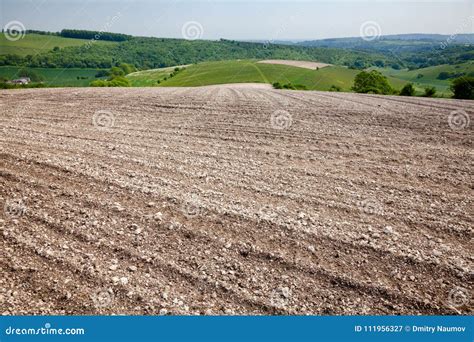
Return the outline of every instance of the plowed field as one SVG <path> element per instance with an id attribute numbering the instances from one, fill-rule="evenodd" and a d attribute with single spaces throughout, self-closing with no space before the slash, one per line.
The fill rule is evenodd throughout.
<path id="1" fill-rule="evenodd" d="M 264 86 L 229 85 L 194 88 L 132 88 L 40 89 L 0 91 L 0 268 L 0 313 L 9 314 L 393 314 L 472 314 L 473 239 L 473 101 L 446 100 L 318 92 L 275 91 Z"/>

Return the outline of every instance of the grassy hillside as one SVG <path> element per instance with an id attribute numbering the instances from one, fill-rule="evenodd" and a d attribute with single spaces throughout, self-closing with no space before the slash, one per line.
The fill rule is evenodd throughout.
<path id="1" fill-rule="evenodd" d="M 153 69 L 136 72 L 130 74 L 126 76 L 131 82 L 132 86 L 139 87 L 150 87 L 159 85 L 158 81 L 162 82 L 165 77 L 169 77 L 172 72 L 174 71 L 175 67 L 166 67 L 168 68 Z"/>
<path id="2" fill-rule="evenodd" d="M 384 59 L 383 56 L 372 53 L 356 52 L 340 49 L 312 48 L 271 44 L 267 46 L 257 43 L 250 43 L 226 40 L 213 41 L 205 40 L 197 40 L 171 39 L 147 37 L 133 37 L 128 40 L 117 43 L 98 42 L 89 48 L 85 46 L 71 46 L 55 51 L 51 51 L 55 44 L 50 42 L 47 49 L 31 58 L 22 58 L 19 54 L 14 58 L 0 58 L 0 65 L 22 65 L 32 67 L 59 67 L 102 68 L 111 68 L 117 61 L 130 64 L 140 69 L 151 69 L 203 62 L 243 59 L 283 59 L 317 61 L 331 64 L 346 65 L 352 65 L 357 60 L 362 60 L 369 65 L 375 65 L 375 60 Z M 7 42 L 18 49 L 23 45 L 30 46 L 35 43 L 37 49 L 41 44 L 25 40 L 29 35 L 16 42 Z M 67 39 L 60 37 L 43 35 L 38 39 Z M 86 41 L 72 39 L 76 43 Z"/>
<path id="3" fill-rule="evenodd" d="M 449 89 L 451 83 L 451 79 L 442 80 L 437 78 L 441 72 L 447 72 L 451 74 L 456 74 L 463 73 L 467 75 L 474 72 L 474 61 L 457 65 L 442 65 L 436 66 L 413 70 L 396 70 L 389 68 L 379 68 L 377 69 L 387 76 L 397 78 L 405 81 L 414 83 L 417 90 L 422 91 L 426 86 L 435 86 L 440 94 L 447 95 L 451 93 Z"/>
<path id="4" fill-rule="evenodd" d="M 133 86 L 196 86 L 231 83 L 270 83 L 278 82 L 282 84 L 291 83 L 295 85 L 303 85 L 309 90 L 328 90 L 333 85 L 339 86 L 345 91 L 349 91 L 353 83 L 354 77 L 359 71 L 340 66 L 332 66 L 323 68 L 319 70 L 312 70 L 290 66 L 257 63 L 257 60 L 240 60 L 235 61 L 207 62 L 189 66 L 170 79 L 169 76 L 173 68 L 151 70 L 135 73 L 127 76 L 132 82 Z M 391 85 L 397 88 L 402 86 L 405 82 L 395 79 L 390 79 Z M 168 76 L 167 80 L 163 79 Z"/>
<path id="5" fill-rule="evenodd" d="M 30 55 L 34 55 L 52 50 L 54 47 L 65 48 L 63 47 L 82 46 L 91 40 L 82 39 L 66 38 L 53 35 L 45 35 L 29 33 L 22 39 L 15 41 L 9 41 L 4 34 L 0 35 L 0 54 L 4 55 L 7 54 L 14 54 L 22 56 Z M 98 41 L 93 44 L 117 44 L 117 43 L 105 41 Z"/>
<path id="6" fill-rule="evenodd" d="M 374 64 L 379 67 L 390 67 L 395 65 L 400 68 L 405 68 L 416 69 L 439 65 L 448 64 L 453 65 L 463 63 L 474 59 L 474 34 L 462 34 L 456 35 L 455 40 L 450 35 L 424 34 L 404 34 L 400 35 L 381 36 L 377 39 L 367 41 L 360 37 L 327 39 L 301 42 L 297 44 L 298 46 L 321 47 L 344 49 L 354 51 L 363 51 L 383 55 L 387 59 L 391 60 L 390 64 L 379 61 Z M 363 61 L 363 67 L 371 66 Z M 361 62 L 358 62 L 356 67 L 360 67 Z M 451 44 L 447 44 L 448 40 Z"/>
<path id="7" fill-rule="evenodd" d="M 56 87 L 79 87 L 88 86 L 90 82 L 96 79 L 95 76 L 99 69 L 81 69 L 73 68 L 69 69 L 49 68 L 30 68 L 44 78 L 44 85 Z M 0 76 L 9 79 L 13 79 L 18 77 L 18 71 L 22 68 L 16 67 L 0 67 Z"/>

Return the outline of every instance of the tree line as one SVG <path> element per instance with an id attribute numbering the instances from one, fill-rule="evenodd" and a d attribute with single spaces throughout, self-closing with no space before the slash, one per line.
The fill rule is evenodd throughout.
<path id="1" fill-rule="evenodd" d="M 112 41 L 120 42 L 130 40 L 132 36 L 124 34 L 107 32 L 97 31 L 82 30 L 72 29 L 63 29 L 59 34 L 60 36 L 68 38 L 87 39 L 99 40 Z"/>
<path id="2" fill-rule="evenodd" d="M 370 71 L 363 71 L 356 75 L 352 89 L 354 91 L 358 93 L 363 93 L 389 95 L 414 96 L 417 94 L 414 86 L 412 83 L 408 83 L 399 91 L 395 90 L 389 83 L 387 77 L 383 75 L 377 70 Z M 453 98 L 460 99 L 469 99 L 474 100 L 474 77 L 462 76 L 453 80 L 450 88 L 453 93 Z M 425 87 L 424 92 L 421 96 L 428 97 L 432 97 L 436 95 L 436 88 L 431 86 Z"/>
<path id="3" fill-rule="evenodd" d="M 128 63 L 139 69 L 146 69 L 157 68 L 211 61 L 242 59 L 281 59 L 304 60 L 316 60 L 321 62 L 348 66 L 354 64 L 356 60 L 363 60 L 365 65 L 373 65 L 376 60 L 383 59 L 383 56 L 362 52 L 356 52 L 339 49 L 315 48 L 270 44 L 266 46 L 260 43 L 254 43 L 224 40 L 217 41 L 170 39 L 135 37 L 127 40 L 110 45 L 92 44 L 81 46 L 63 48 L 28 56 L 10 55 L 0 55 L 0 65 L 13 65 L 17 66 L 61 68 L 67 67 L 84 68 L 110 68 L 118 62 Z M 75 38 L 92 37 L 89 35 L 79 35 Z"/>

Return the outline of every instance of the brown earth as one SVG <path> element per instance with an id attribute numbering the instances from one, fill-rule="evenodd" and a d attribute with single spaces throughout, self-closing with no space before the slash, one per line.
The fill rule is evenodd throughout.
<path id="1" fill-rule="evenodd" d="M 322 63 L 318 62 L 305 61 L 289 60 L 262 60 L 264 61 L 260 61 L 257 63 L 276 64 L 292 66 L 309 69 L 314 70 L 322 68 L 329 66 L 331 66 L 331 64 Z"/>
<path id="2" fill-rule="evenodd" d="M 298 92 L 231 85 L 195 88 L 112 88 L 11 90 L 0 92 L 0 205 L 5 209 L 0 211 L 0 313 L 11 314 L 467 314 L 472 313 L 473 219 L 473 101 L 463 101 L 317 92 Z"/>

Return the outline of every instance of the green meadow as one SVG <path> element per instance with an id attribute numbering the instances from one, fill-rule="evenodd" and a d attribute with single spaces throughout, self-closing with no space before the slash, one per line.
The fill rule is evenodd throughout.
<path id="1" fill-rule="evenodd" d="M 67 69 L 57 68 L 27 68 L 34 71 L 44 79 L 43 81 L 46 86 L 57 87 L 81 87 L 88 86 L 90 82 L 96 79 L 95 76 L 100 69 L 89 69 L 71 68 Z M 19 77 L 18 73 L 21 67 L 4 67 L 0 67 L 0 77 L 8 79 L 14 79 Z"/>
<path id="2" fill-rule="evenodd" d="M 55 47 L 64 48 L 74 46 L 81 46 L 91 41 L 84 39 L 66 38 L 54 35 L 45 35 L 28 33 L 21 39 L 15 41 L 11 41 L 6 38 L 5 34 L 0 34 L 0 54 L 4 55 L 7 54 L 20 55 L 18 56 L 34 55 L 52 50 Z M 118 44 L 114 42 L 102 41 L 97 41 L 93 44 Z"/>
<path id="3" fill-rule="evenodd" d="M 132 82 L 133 86 L 190 86 L 190 87 L 216 84 L 239 83 L 272 83 L 279 82 L 283 84 L 289 83 L 303 85 L 308 89 L 313 90 L 328 90 L 333 84 L 339 86 L 345 90 L 349 90 L 352 81 L 356 71 L 343 67 L 335 66 L 314 70 L 282 65 L 277 65 L 257 63 L 257 60 L 237 60 L 233 61 L 205 62 L 188 66 L 183 70 L 173 77 L 169 77 L 174 68 L 158 69 L 135 73 L 127 76 Z"/>
<path id="4" fill-rule="evenodd" d="M 446 72 L 452 74 L 457 74 L 464 73 L 465 75 L 474 74 L 474 61 L 455 65 L 441 65 L 430 67 L 413 70 L 395 70 L 391 68 L 375 68 L 388 77 L 397 78 L 404 81 L 413 83 L 417 91 L 422 92 L 425 87 L 432 86 L 436 88 L 439 95 L 451 95 L 450 87 L 452 79 L 438 79 L 439 73 Z"/>
<path id="5" fill-rule="evenodd" d="M 150 87 L 159 85 L 158 80 L 160 83 L 165 81 L 163 80 L 171 75 L 170 74 L 174 71 L 175 67 L 168 67 L 166 68 L 154 69 L 135 72 L 127 75 L 126 77 L 130 80 L 132 86 L 137 87 Z"/>
<path id="6" fill-rule="evenodd" d="M 127 76 L 131 81 L 133 86 L 174 86 L 178 87 L 187 86 L 191 87 L 208 85 L 234 83 L 274 83 L 300 85 L 304 86 L 309 90 L 329 90 L 333 85 L 339 87 L 344 91 L 350 91 L 355 75 L 360 71 L 341 66 L 331 66 L 315 70 L 291 66 L 259 63 L 255 60 L 237 60 L 233 61 L 206 62 L 190 65 L 173 77 L 169 77 L 174 68 L 157 69 L 138 72 Z M 394 88 L 400 88 L 405 82 L 394 78 L 388 78 Z"/>

